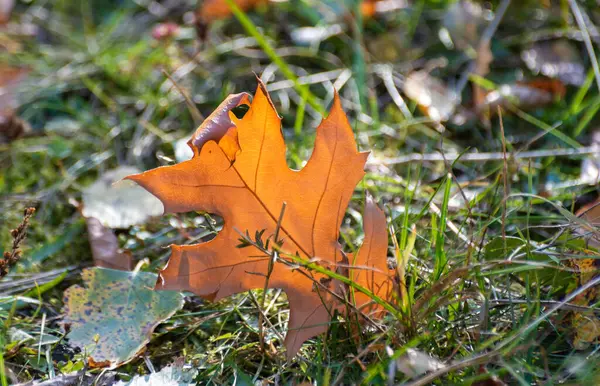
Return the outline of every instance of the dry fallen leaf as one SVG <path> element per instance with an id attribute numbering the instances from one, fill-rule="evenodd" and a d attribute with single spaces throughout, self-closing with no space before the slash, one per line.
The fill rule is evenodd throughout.
<path id="1" fill-rule="evenodd" d="M 442 28 L 439 34 L 442 42 L 448 46 L 454 45 L 457 49 L 464 50 L 470 48 L 476 48 L 480 40 L 480 36 L 493 16 L 491 12 L 487 11 L 478 3 L 468 0 L 459 0 L 449 7 L 442 21 Z"/>
<path id="2" fill-rule="evenodd" d="M 480 365 L 478 371 L 479 375 L 488 375 L 488 378 L 478 380 L 472 383 L 471 386 L 506 386 L 506 383 L 501 380 L 497 375 L 492 374 L 486 369 L 484 365 Z"/>
<path id="3" fill-rule="evenodd" d="M 130 254 L 119 251 L 118 239 L 110 228 L 104 227 L 98 219 L 91 217 L 85 219 L 91 248 L 95 266 L 100 267 L 120 270 L 129 271 L 133 268 L 133 261 Z"/>
<path id="4" fill-rule="evenodd" d="M 252 235 L 259 231 L 273 243 L 281 242 L 280 260 L 287 263 L 276 263 L 268 280 L 268 288 L 284 288 L 290 304 L 290 316 L 285 344 L 289 358 L 296 353 L 304 341 L 325 331 L 329 322 L 331 309 L 339 306 L 322 284 L 332 281 L 328 278 L 300 268 L 291 269 L 291 256 L 296 255 L 307 262 L 311 259 L 333 271 L 346 267 L 350 271 L 378 267 L 371 276 L 358 274 L 360 283 L 365 283 L 379 293 L 387 288 L 387 271 L 379 259 L 386 261 L 387 235 L 384 218 L 373 203 L 366 205 L 365 224 L 374 226 L 365 229 L 365 245 L 357 255 L 354 268 L 347 266 L 347 256 L 342 252 L 338 241 L 340 225 L 355 186 L 364 174 L 364 166 L 368 153 L 358 153 L 352 130 L 336 95 L 330 114 L 318 127 L 314 150 L 305 167 L 299 171 L 290 170 L 286 162 L 286 149 L 281 130 L 281 123 L 264 85 L 260 83 L 248 112 L 226 132 L 234 135 L 239 141 L 230 141 L 225 148 L 220 145 L 226 136 L 205 142 L 198 148 L 191 142 L 196 154 L 191 160 L 172 166 L 163 167 L 129 177 L 158 197 L 163 203 L 167 214 L 200 210 L 221 215 L 224 219 L 224 227 L 212 241 L 186 246 L 171 245 L 172 253 L 167 266 L 162 270 L 156 288 L 186 290 L 210 300 L 218 300 L 236 293 L 264 288 L 271 257 L 254 247 L 237 248 L 242 231 Z M 361 296 L 356 296 L 356 307 L 370 309 Z M 202 133 L 195 133 L 194 138 L 202 137 Z M 237 146 L 236 152 L 231 151 L 233 145 Z M 285 203 L 285 212 L 279 220 Z M 278 240 L 273 239 L 278 231 Z M 335 285 L 327 288 L 341 288 Z"/>
<path id="5" fill-rule="evenodd" d="M 155 327 L 162 321 L 167 319 L 183 306 L 183 297 L 180 293 L 169 291 L 159 292 L 151 290 L 156 278 L 156 274 L 145 272 L 128 272 L 103 268 L 93 268 L 83 270 L 82 277 L 85 287 L 75 285 L 67 289 L 64 294 L 65 312 L 64 323 L 69 326 L 68 343 L 85 351 L 91 367 L 116 367 L 131 360 L 149 341 Z"/>
<path id="6" fill-rule="evenodd" d="M 386 230 L 386 218 L 384 213 L 368 195 L 363 214 L 363 225 L 365 237 L 362 245 L 356 256 L 356 260 L 350 255 L 351 266 L 357 267 L 350 270 L 350 278 L 355 282 L 370 290 L 379 296 L 385 299 L 389 296 L 392 289 L 392 282 L 385 279 L 382 275 L 388 271 L 387 257 L 388 241 Z M 355 290 L 354 295 L 355 301 L 361 312 L 372 317 L 380 317 L 383 310 L 382 306 L 372 304 L 371 299 L 365 294 Z"/>
<path id="7" fill-rule="evenodd" d="M 196 11 L 196 17 L 203 22 L 208 24 L 216 20 L 227 18 L 233 14 L 230 7 L 225 0 L 206 0 L 201 2 Z M 268 3 L 268 0 L 234 0 L 234 2 L 242 11 L 247 11 L 259 5 Z"/>
<path id="8" fill-rule="evenodd" d="M 459 102 L 459 96 L 451 90 L 440 80 L 432 76 L 424 69 L 419 71 L 415 71 L 408 75 L 403 85 L 403 90 L 406 95 L 417 103 L 420 109 L 432 119 L 439 122 L 444 122 L 451 118 Z"/>
<path id="9" fill-rule="evenodd" d="M 409 378 L 414 378 L 428 372 L 438 370 L 444 368 L 446 365 L 424 352 L 413 349 L 408 349 L 406 354 L 396 360 L 396 366 L 399 371 Z"/>
<path id="10" fill-rule="evenodd" d="M 130 181 L 120 181 L 131 174 L 140 172 L 136 168 L 128 166 L 122 166 L 102 174 L 98 180 L 84 190 L 83 195 L 83 208 L 82 212 L 85 217 L 94 217 L 107 227 L 116 229 L 125 228 L 144 223 L 150 216 L 157 216 L 163 213 L 163 207 L 160 201 Z"/>
<path id="11" fill-rule="evenodd" d="M 569 41 L 562 40 L 538 42 L 530 48 L 522 52 L 521 57 L 529 69 L 536 74 L 541 74 L 551 78 L 556 78 L 566 84 L 578 86 L 582 85 L 585 80 L 586 72 L 578 51 Z"/>
<path id="12" fill-rule="evenodd" d="M 490 111 L 492 114 L 496 112 L 498 106 L 506 106 L 511 104 L 519 108 L 528 109 L 539 107 L 552 103 L 558 98 L 564 96 L 566 91 L 564 86 L 561 82 L 554 80 L 537 80 L 513 84 L 502 85 L 497 89 L 486 94 L 482 104 L 478 106 L 478 111 Z"/>
<path id="13" fill-rule="evenodd" d="M 15 89 L 17 85 L 25 79 L 29 71 L 23 68 L 9 67 L 2 65 L 0 68 L 0 113 L 4 113 L 11 110 L 15 107 Z"/>
<path id="14" fill-rule="evenodd" d="M 29 124 L 17 116 L 14 110 L 17 103 L 15 95 L 17 86 L 24 80 L 29 70 L 20 68 L 0 66 L 0 144 L 9 143 L 31 131 Z"/>
<path id="15" fill-rule="evenodd" d="M 7 23 L 9 20 L 13 9 L 15 4 L 15 0 L 0 0 L 0 25 Z"/>

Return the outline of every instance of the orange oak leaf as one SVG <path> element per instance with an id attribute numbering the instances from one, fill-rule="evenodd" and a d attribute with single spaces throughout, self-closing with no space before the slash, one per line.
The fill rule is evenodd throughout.
<path id="1" fill-rule="evenodd" d="M 377 205 L 370 196 L 367 196 L 363 216 L 364 240 L 362 245 L 355 258 L 350 258 L 351 267 L 356 267 L 350 269 L 350 278 L 356 283 L 369 290 L 381 298 L 386 299 L 391 296 L 392 286 L 392 282 L 388 278 L 388 268 L 387 259 L 388 239 L 386 231 L 386 218 L 384 213 Z M 371 298 L 362 292 L 354 291 L 354 302 L 356 309 L 365 315 L 375 318 L 379 318 L 385 310 L 380 305 L 374 304 Z"/>
<path id="2" fill-rule="evenodd" d="M 159 276 L 156 289 L 185 290 L 215 301 L 239 292 L 264 288 L 268 279 L 268 288 L 281 288 L 286 292 L 290 306 L 290 315 L 285 342 L 288 358 L 294 356 L 304 341 L 325 331 L 330 320 L 333 309 L 341 306 L 339 296 L 333 296 L 327 289 L 341 286 L 328 286 L 326 277 L 291 264 L 275 263 L 267 279 L 271 257 L 255 247 L 238 248 L 241 233 L 254 234 L 260 231 L 274 243 L 281 243 L 279 259 L 286 260 L 286 256 L 295 255 L 308 261 L 312 259 L 333 272 L 344 266 L 358 282 L 378 294 L 385 292 L 387 277 L 386 270 L 387 235 L 384 215 L 373 202 L 367 202 L 365 212 L 365 242 L 350 268 L 338 241 L 340 225 L 355 186 L 362 178 L 368 153 L 358 151 L 352 130 L 336 94 L 330 114 L 318 127 L 313 154 L 301 171 L 290 170 L 286 162 L 286 149 L 281 130 L 281 121 L 263 84 L 260 83 L 247 113 L 223 134 L 211 138 L 198 146 L 192 159 L 175 165 L 162 167 L 129 177 L 162 200 L 166 213 L 205 211 L 224 217 L 223 230 L 212 240 L 201 244 L 185 246 L 172 245 L 170 260 Z M 379 312 L 379 308 L 369 305 L 372 301 L 361 294 L 355 296 L 356 308 Z M 226 136 L 237 137 L 237 151 L 233 157 L 221 144 Z M 193 135 L 195 139 L 203 136 L 201 130 Z M 272 239 L 278 233 L 278 240 Z"/>

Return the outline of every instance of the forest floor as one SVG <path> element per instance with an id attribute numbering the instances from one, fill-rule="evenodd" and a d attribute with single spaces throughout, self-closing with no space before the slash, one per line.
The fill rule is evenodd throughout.
<path id="1" fill-rule="evenodd" d="M 104 384 L 156 372 L 171 364 L 203 384 L 315 384 L 600 385 L 600 310 L 595 271 L 600 244 L 594 224 L 600 166 L 597 112 L 600 108 L 600 72 L 598 66 L 600 11 L 595 1 L 508 1 L 390 0 L 371 2 L 298 0 L 265 2 L 233 15 L 224 0 L 216 10 L 198 7 L 192 0 L 91 0 L 83 1 L 18 1 L 7 22 L 0 25 L 0 252 L 12 253 L 13 230 L 23 222 L 25 208 L 35 207 L 19 257 L 0 281 L 0 386 L 40 380 Z M 183 145 L 196 128 L 229 94 L 256 90 L 256 75 L 263 80 L 282 119 L 289 167 L 300 170 L 312 152 L 316 129 L 338 91 L 361 151 L 371 151 L 363 181 L 358 184 L 342 223 L 340 244 L 351 252 L 363 243 L 362 211 L 367 191 L 385 211 L 390 232 L 388 257 L 392 266 L 407 256 L 404 279 L 408 290 L 398 293 L 398 312 L 363 332 L 360 340 L 352 339 L 353 330 L 336 314 L 327 333 L 307 341 L 294 359 L 287 361 L 282 341 L 289 312 L 286 294 L 280 290 L 254 291 L 234 295 L 214 303 L 184 292 L 184 306 L 158 324 L 141 351 L 109 370 L 94 367 L 85 353 L 69 341 L 64 292 L 73 285 L 83 285 L 82 272 L 91 272 L 93 240 L 80 206 L 106 205 L 102 192 L 90 193 L 92 184 L 115 168 L 128 166 L 139 171 L 176 163 L 187 156 Z M 215 237 L 223 220 L 207 213 L 166 214 L 115 199 L 103 222 L 111 222 L 120 247 L 130 253 L 139 271 L 155 273 L 166 265 L 169 244 L 190 244 Z"/>

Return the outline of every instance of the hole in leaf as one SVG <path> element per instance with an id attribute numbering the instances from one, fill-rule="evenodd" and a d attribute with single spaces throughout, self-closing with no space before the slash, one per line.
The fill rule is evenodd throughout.
<path id="1" fill-rule="evenodd" d="M 249 105 L 245 104 L 241 104 L 231 109 L 231 111 L 238 119 L 242 119 L 245 115 L 249 109 Z"/>

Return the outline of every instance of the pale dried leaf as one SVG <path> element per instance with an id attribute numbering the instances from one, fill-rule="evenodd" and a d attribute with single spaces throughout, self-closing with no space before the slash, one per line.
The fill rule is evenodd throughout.
<path id="1" fill-rule="evenodd" d="M 97 219 L 105 226 L 116 229 L 129 227 L 134 225 L 143 224 L 149 217 L 161 215 L 163 211 L 163 205 L 158 199 L 130 181 L 121 180 L 131 174 L 139 173 L 138 169 L 128 166 L 122 166 L 105 173 L 95 182 L 84 190 L 83 195 L 84 208 L 82 212 L 85 217 L 93 217 Z"/>
<path id="2" fill-rule="evenodd" d="M 95 266 L 113 269 L 128 271 L 133 268 L 133 262 L 131 254 L 120 252 L 118 240 L 112 230 L 102 225 L 100 221 L 92 217 L 85 218 L 91 248 Z"/>
<path id="3" fill-rule="evenodd" d="M 396 368 L 406 376 L 412 378 L 422 375 L 431 371 L 435 371 L 444 368 L 445 364 L 425 353 L 414 349 L 408 349 L 406 354 L 396 360 Z"/>
<path id="4" fill-rule="evenodd" d="M 529 69 L 536 74 L 541 74 L 551 78 L 555 78 L 560 79 L 563 83 L 578 86 L 582 85 L 585 81 L 586 71 L 578 51 L 573 44 L 566 40 L 558 40 L 554 41 L 546 41 L 538 42 L 532 47 L 522 52 L 521 57 Z"/>
<path id="5" fill-rule="evenodd" d="M 443 43 L 447 45 L 453 45 L 460 50 L 464 50 L 468 48 L 475 48 L 479 41 L 481 34 L 494 14 L 484 9 L 479 3 L 468 0 L 459 0 L 449 7 L 442 21 L 442 29 L 440 36 Z M 450 37 L 451 41 L 445 37 Z"/>
<path id="6" fill-rule="evenodd" d="M 440 80 L 432 76 L 425 70 L 412 72 L 408 75 L 403 85 L 403 91 L 410 99 L 414 100 L 425 113 L 432 119 L 439 122 L 444 122 L 451 118 L 459 102 L 459 97 L 455 92 L 451 90 Z"/>
<path id="7" fill-rule="evenodd" d="M 486 94 L 482 104 L 478 106 L 478 111 L 489 111 L 495 114 L 498 106 L 506 107 L 510 104 L 522 109 L 529 109 L 546 105 L 551 103 L 558 97 L 564 95 L 564 86 L 557 81 L 532 81 L 534 82 L 501 85 L 497 90 L 494 90 Z"/>

